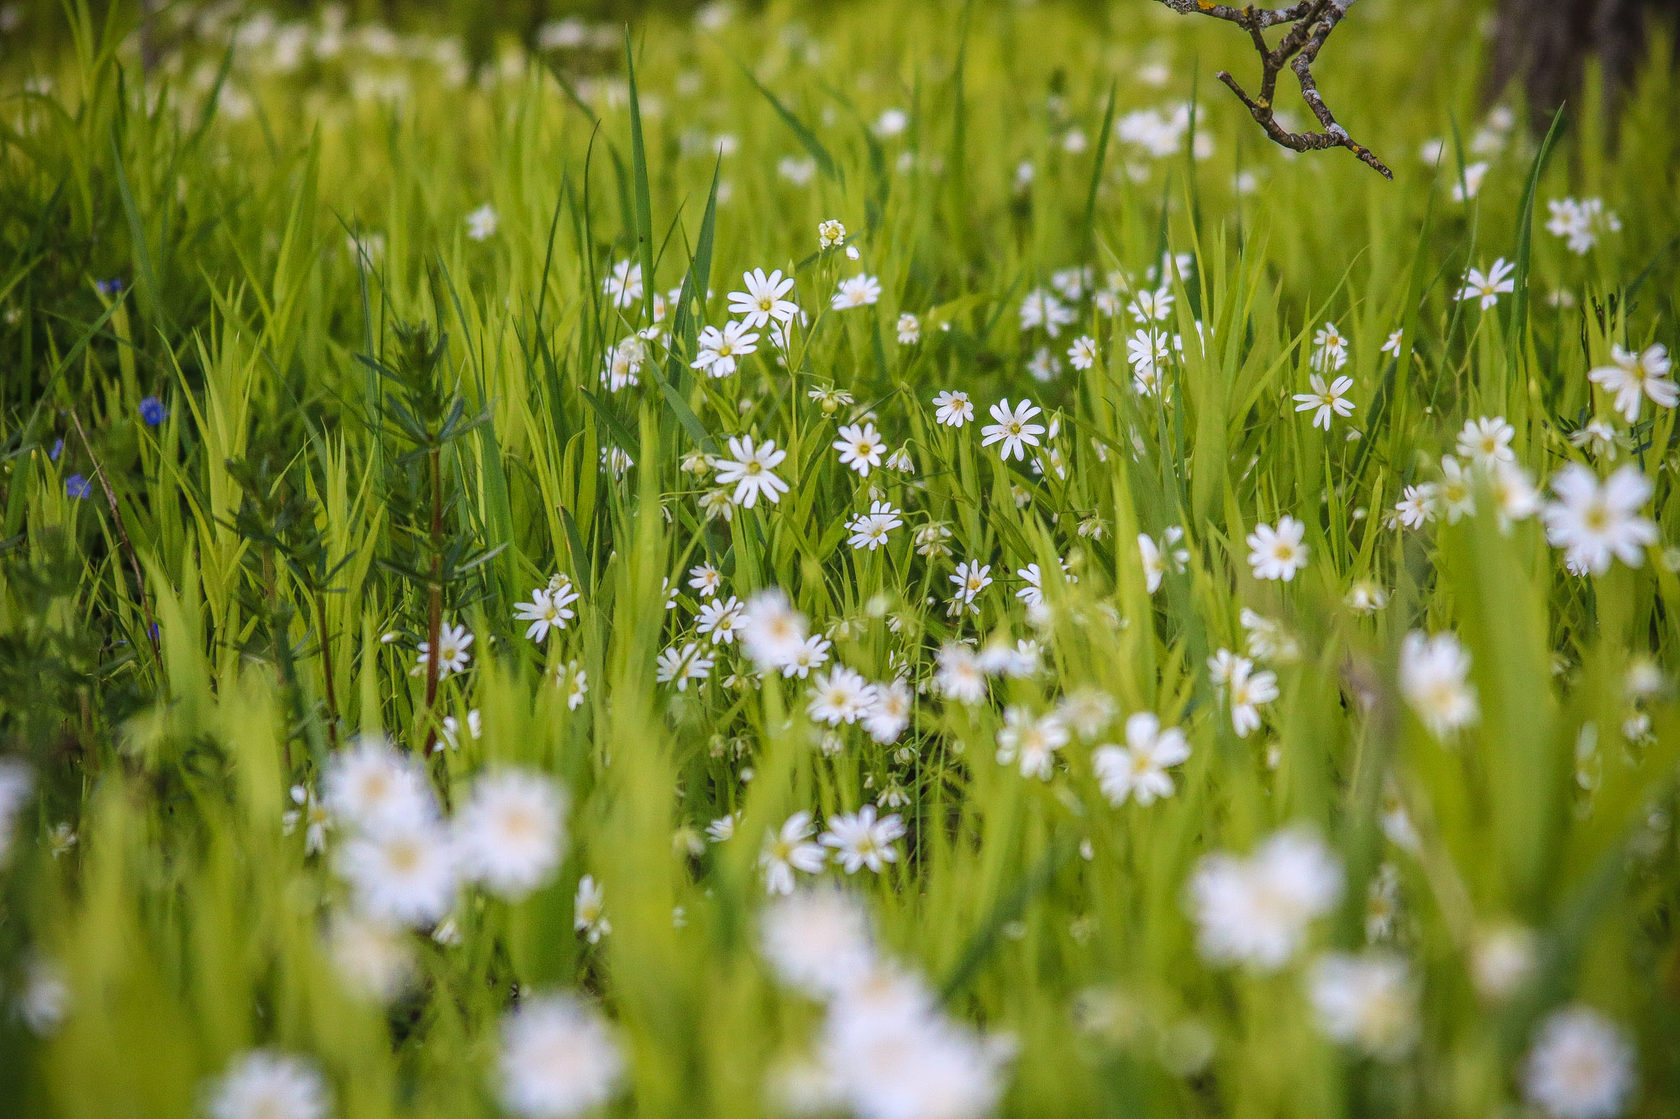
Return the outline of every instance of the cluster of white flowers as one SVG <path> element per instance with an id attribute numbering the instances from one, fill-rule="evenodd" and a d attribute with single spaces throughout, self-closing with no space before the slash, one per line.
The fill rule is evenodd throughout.
<path id="1" fill-rule="evenodd" d="M 1603 234 L 1620 231 L 1622 227 L 1618 215 L 1606 208 L 1601 198 L 1582 199 L 1564 198 L 1549 200 L 1547 204 L 1550 216 L 1545 228 L 1552 234 L 1565 240 L 1570 251 L 1583 256 L 1591 251 Z"/>
<path id="2" fill-rule="evenodd" d="M 355 917 L 389 929 L 436 926 L 451 914 L 461 885 L 469 882 L 510 901 L 519 901 L 554 877 L 566 850 L 566 798 L 552 779 L 527 769 L 489 769 L 470 784 L 453 818 L 444 819 L 424 768 L 382 739 L 367 737 L 331 756 L 322 777 L 323 802 L 335 828 L 346 836 L 335 854 L 335 865 L 349 887 Z"/>
<path id="3" fill-rule="evenodd" d="M 991 1114 L 999 1099 L 1013 1047 L 1006 1038 L 984 1036 L 942 1012 L 935 994 L 920 976 L 881 954 L 875 943 L 860 900 L 833 888 L 819 887 L 794 893 L 773 903 L 761 916 L 759 943 L 763 957 L 782 984 L 823 1004 L 824 1012 L 809 1055 L 783 1067 L 772 1079 L 772 1105 L 797 1115 L 847 1112 L 863 1119 L 967 1119 Z"/>

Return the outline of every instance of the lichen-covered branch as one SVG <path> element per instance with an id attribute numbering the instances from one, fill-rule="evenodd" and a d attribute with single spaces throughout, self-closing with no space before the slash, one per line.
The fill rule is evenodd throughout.
<path id="1" fill-rule="evenodd" d="M 1227 70 L 1217 76 L 1241 100 L 1269 137 L 1281 146 L 1300 152 L 1345 147 L 1363 162 L 1391 180 L 1392 172 L 1369 148 L 1355 141 L 1337 121 L 1320 93 L 1311 69 L 1327 39 L 1357 0 L 1304 0 L 1288 7 L 1262 8 L 1215 3 L 1208 0 L 1157 0 L 1180 14 L 1198 14 L 1233 22 L 1247 31 L 1261 60 L 1262 70 L 1257 95 L 1251 95 Z M 1286 66 L 1295 73 L 1303 97 L 1322 130 L 1297 133 L 1284 128 L 1275 117 L 1276 79 Z M 1286 25 L 1288 29 L 1274 46 L 1268 45 L 1265 30 Z"/>

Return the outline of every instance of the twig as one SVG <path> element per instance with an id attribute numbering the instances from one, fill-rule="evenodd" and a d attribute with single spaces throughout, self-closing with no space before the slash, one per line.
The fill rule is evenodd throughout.
<path id="1" fill-rule="evenodd" d="M 161 660 L 161 652 L 154 618 L 145 586 L 144 576 L 132 543 L 127 533 L 115 493 L 74 409 L 68 409 L 68 414 L 89 457 L 95 475 L 106 498 L 115 526 L 121 549 L 126 557 L 134 575 L 146 625 L 146 633 L 155 658 Z"/>
<path id="2" fill-rule="evenodd" d="M 1337 121 L 1318 90 L 1311 68 L 1328 38 L 1356 0 L 1305 0 L 1290 7 L 1269 9 L 1214 3 L 1203 0 L 1156 0 L 1180 14 L 1201 14 L 1235 23 L 1247 31 L 1261 59 L 1262 71 L 1258 96 L 1252 96 L 1225 70 L 1217 76 L 1244 104 L 1272 141 L 1295 152 L 1345 148 L 1386 178 L 1393 180 L 1392 172 L 1369 148 L 1355 141 Z M 1294 71 L 1304 99 L 1323 131 L 1298 133 L 1287 130 L 1276 120 L 1274 102 L 1278 75 L 1287 66 Z M 1275 47 L 1269 47 L 1263 32 L 1270 27 L 1292 24 Z"/>

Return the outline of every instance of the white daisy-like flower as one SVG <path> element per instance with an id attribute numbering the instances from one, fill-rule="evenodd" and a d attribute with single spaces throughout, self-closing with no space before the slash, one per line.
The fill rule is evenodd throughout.
<path id="1" fill-rule="evenodd" d="M 815 829 L 810 812 L 801 810 L 790 816 L 778 831 L 767 831 L 759 859 L 759 866 L 764 875 L 766 890 L 773 895 L 791 895 L 795 886 L 795 872 L 813 875 L 821 872 L 827 861 L 827 851 L 812 839 Z"/>
<path id="2" fill-rule="evenodd" d="M 898 861 L 899 851 L 892 845 L 906 834 L 902 818 L 895 813 L 878 819 L 875 805 L 865 804 L 855 814 L 840 814 L 829 819 L 828 828 L 820 837 L 821 844 L 833 850 L 845 873 L 854 874 L 864 867 L 879 875 L 886 864 Z"/>
<path id="3" fill-rule="evenodd" d="M 1329 431 L 1333 415 L 1345 418 L 1353 413 L 1355 405 L 1347 395 L 1354 383 L 1351 377 L 1343 376 L 1335 378 L 1327 387 L 1323 374 L 1312 373 L 1309 378 L 1311 392 L 1295 394 L 1296 412 L 1314 412 L 1313 427 Z"/>
<path id="4" fill-rule="evenodd" d="M 1566 551 L 1566 559 L 1573 567 L 1598 576 L 1608 571 L 1614 558 L 1633 568 L 1643 563 L 1644 550 L 1658 542 L 1657 526 L 1639 513 L 1654 492 L 1653 483 L 1634 465 L 1623 466 L 1601 483 L 1589 468 L 1573 462 L 1559 470 L 1550 483 L 1557 499 L 1545 505 L 1541 512 L 1551 544 Z"/>
<path id="5" fill-rule="evenodd" d="M 1304 542 L 1305 525 L 1294 517 L 1286 515 L 1279 519 L 1275 527 L 1259 523 L 1246 539 L 1250 552 L 1248 561 L 1257 579 L 1289 582 L 1308 564 L 1309 548 Z"/>
<path id="6" fill-rule="evenodd" d="M 1485 273 L 1475 267 L 1468 270 L 1464 284 L 1457 297 L 1465 301 L 1478 301 L 1483 311 L 1496 307 L 1500 295 L 1514 293 L 1514 266 L 1500 257 Z"/>
<path id="7" fill-rule="evenodd" d="M 876 304 L 883 292 L 877 277 L 861 274 L 841 281 L 836 292 L 831 299 L 831 307 L 836 311 Z"/>
<path id="8" fill-rule="evenodd" d="M 656 664 L 656 681 L 663 683 L 674 683 L 678 692 L 685 691 L 691 681 L 703 680 L 709 677 L 714 663 L 714 658 L 702 652 L 698 644 L 690 642 L 679 648 L 674 645 L 667 648 L 659 654 Z"/>
<path id="9" fill-rule="evenodd" d="M 1068 729 L 1054 712 L 1037 717 L 1023 707 L 1012 706 L 1005 710 L 1005 724 L 997 733 L 997 761 L 1004 765 L 1018 765 L 1022 775 L 1048 781 L 1052 775 L 1056 753 L 1069 741 Z"/>
<path id="10" fill-rule="evenodd" d="M 213 1084 L 205 1107 L 211 1119 L 325 1119 L 331 1113 L 331 1095 L 325 1080 L 316 1065 L 307 1059 L 269 1049 L 256 1049 L 240 1054 Z"/>
<path id="11" fill-rule="evenodd" d="M 838 437 L 831 446 L 840 452 L 839 458 L 842 465 L 849 466 L 861 476 L 867 477 L 873 467 L 880 465 L 885 449 L 884 441 L 871 422 L 839 426 L 836 433 Z"/>
<path id="12" fill-rule="evenodd" d="M 755 352 L 760 335 L 749 330 L 745 322 L 729 321 L 720 330 L 712 326 L 704 327 L 697 340 L 697 355 L 690 368 L 705 371 L 710 377 L 721 378 L 729 376 L 736 372 L 740 358 Z"/>
<path id="13" fill-rule="evenodd" d="M 426 816 L 385 822 L 376 829 L 355 834 L 339 849 L 338 871 L 350 886 L 357 909 L 370 917 L 400 925 L 427 927 L 442 919 L 454 905 L 458 880 L 458 853 L 442 823 Z"/>
<path id="14" fill-rule="evenodd" d="M 463 874 L 510 901 L 520 900 L 550 880 L 558 868 L 565 849 L 565 797 L 553 780 L 534 772 L 510 769 L 477 777 L 466 800 L 451 822 Z"/>
<path id="15" fill-rule="evenodd" d="M 1515 434 L 1515 428 L 1501 416 L 1467 419 L 1457 438 L 1456 448 L 1459 455 L 1482 464 L 1491 464 L 1495 462 L 1515 462 L 1515 454 L 1511 447 Z"/>
<path id="16" fill-rule="evenodd" d="M 1100 746 L 1092 753 L 1092 763 L 1101 791 L 1111 804 L 1119 806 L 1131 799 L 1144 806 L 1171 796 L 1176 788 L 1169 769 L 1188 760 L 1191 752 L 1187 737 L 1177 728 L 1163 728 L 1157 716 L 1145 711 L 1129 716 L 1125 725 L 1126 746 L 1110 744 Z"/>
<path id="17" fill-rule="evenodd" d="M 1644 399 L 1649 398 L 1658 408 L 1673 408 L 1680 399 L 1680 385 L 1670 379 L 1672 363 L 1665 346 L 1657 343 L 1638 353 L 1613 345 L 1611 364 L 1597 367 L 1588 372 L 1590 380 L 1614 395 L 1614 407 L 1630 425 L 1638 421 Z"/>
<path id="18" fill-rule="evenodd" d="M 938 394 L 933 401 L 936 408 L 935 419 L 941 425 L 959 428 L 974 418 L 974 406 L 966 393 L 958 391 L 945 391 Z"/>
<path id="19" fill-rule="evenodd" d="M 713 459 L 717 482 L 724 487 L 735 486 L 731 501 L 744 508 L 752 509 L 761 495 L 771 504 L 779 502 L 781 495 L 788 491 L 788 485 L 773 471 L 786 457 L 787 451 L 777 449 L 773 440 L 766 440 L 756 445 L 750 436 L 739 436 L 728 439 L 729 457 Z"/>
<path id="20" fill-rule="evenodd" d="M 715 600 L 702 606 L 696 621 L 696 632 L 703 636 L 709 636 L 714 645 L 734 643 L 740 624 L 740 619 L 743 608 L 738 598 L 731 596 L 725 600 Z"/>
<path id="21" fill-rule="evenodd" d="M 522 1119 L 567 1119 L 596 1112 L 620 1094 L 628 1066 L 604 1018 L 593 1007 L 567 992 L 528 997 L 503 1017 L 495 1085 L 504 1108 Z"/>
<path id="22" fill-rule="evenodd" d="M 1006 461 L 1012 458 L 1022 460 L 1025 456 L 1025 448 L 1039 446 L 1039 436 L 1046 430 L 1043 426 L 1029 421 L 1043 411 L 1026 399 L 1012 407 L 1006 398 L 990 407 L 990 413 L 995 422 L 982 428 L 982 447 L 998 443 L 1000 457 Z"/>
<path id="23" fill-rule="evenodd" d="M 741 325 L 748 329 L 766 326 L 773 321 L 782 324 L 790 323 L 800 314 L 798 303 L 786 298 L 795 285 L 792 277 L 785 278 L 779 269 L 766 276 L 762 267 L 743 274 L 745 291 L 729 292 L 729 314 L 741 316 Z"/>
<path id="24" fill-rule="evenodd" d="M 443 679 L 465 672 L 471 660 L 469 649 L 475 638 L 465 627 L 443 623 L 440 629 L 438 643 L 438 678 Z M 420 642 L 417 649 L 417 673 L 425 670 L 431 658 L 430 642 Z"/>
<path id="25" fill-rule="evenodd" d="M 1590 1007 L 1574 1005 L 1552 1013 L 1542 1023 L 1524 1066 L 1524 1091 L 1530 1103 L 1551 1119 L 1610 1119 L 1622 1113 L 1637 1084 L 1634 1049 L 1623 1030 Z"/>

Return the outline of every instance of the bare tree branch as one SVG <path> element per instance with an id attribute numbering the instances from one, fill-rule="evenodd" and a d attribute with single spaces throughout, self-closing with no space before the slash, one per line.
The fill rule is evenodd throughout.
<path id="1" fill-rule="evenodd" d="M 1356 0 L 1305 0 L 1283 8 L 1240 7 L 1208 0 L 1157 0 L 1179 14 L 1198 14 L 1233 22 L 1247 31 L 1261 59 L 1262 71 L 1258 96 L 1252 96 L 1225 70 L 1216 75 L 1241 100 L 1266 133 L 1277 144 L 1296 151 L 1313 151 L 1340 147 L 1349 149 L 1362 161 L 1392 181 L 1393 174 L 1370 149 L 1352 139 L 1334 117 L 1319 91 L 1310 69 L 1330 35 Z M 1277 78 L 1286 65 L 1296 74 L 1302 97 L 1319 123 L 1322 131 L 1299 133 L 1288 131 L 1276 120 L 1274 104 Z M 1269 46 L 1264 33 L 1268 28 L 1290 25 L 1275 47 Z"/>

